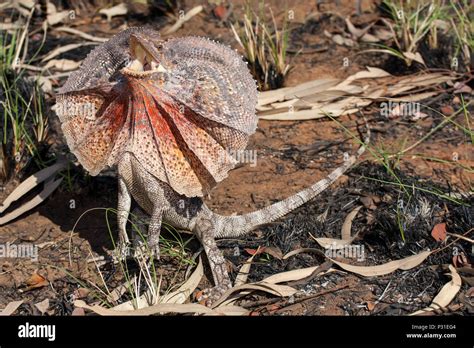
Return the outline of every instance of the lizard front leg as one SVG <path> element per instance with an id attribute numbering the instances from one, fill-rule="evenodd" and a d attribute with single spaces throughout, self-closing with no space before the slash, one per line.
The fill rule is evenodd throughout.
<path id="1" fill-rule="evenodd" d="M 118 221 L 118 232 L 119 242 L 117 247 L 118 255 L 121 259 L 125 259 L 128 255 L 129 247 L 130 242 L 127 234 L 126 227 L 129 215 L 132 200 L 131 196 L 123 179 L 119 175 L 118 183 L 119 187 L 118 194 L 117 223 Z"/>
<path id="2" fill-rule="evenodd" d="M 200 220 L 196 233 L 202 244 L 210 266 L 215 286 L 211 288 L 203 290 L 196 300 L 205 303 L 206 306 L 210 306 L 222 296 L 232 285 L 226 266 L 226 262 L 221 251 L 218 248 L 215 239 L 215 232 L 213 228 L 213 224 L 211 220 L 205 219 L 207 220 Z"/>

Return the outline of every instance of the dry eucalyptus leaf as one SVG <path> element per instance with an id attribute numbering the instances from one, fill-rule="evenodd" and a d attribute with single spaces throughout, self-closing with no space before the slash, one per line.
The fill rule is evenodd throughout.
<path id="1" fill-rule="evenodd" d="M 229 306 L 213 309 L 207 307 L 199 304 L 170 304 L 160 303 L 149 307 L 133 310 L 120 310 L 108 309 L 98 305 L 90 306 L 81 300 L 77 300 L 73 303 L 76 307 L 90 310 L 102 316 L 138 316 L 159 314 L 166 313 L 191 313 L 217 315 L 244 315 L 248 313 L 248 311 L 238 306 Z"/>
<path id="2" fill-rule="evenodd" d="M 257 290 L 266 292 L 275 295 L 275 296 L 286 297 L 293 295 L 298 291 L 290 286 L 273 284 L 261 281 L 263 282 L 247 284 L 243 284 L 232 288 L 226 291 L 223 295 L 213 306 L 213 308 L 217 307 L 223 303 L 229 296 L 236 292 L 244 290 Z"/>
<path id="3" fill-rule="evenodd" d="M 455 81 L 460 78 L 453 73 L 442 72 L 417 74 L 400 77 L 393 76 L 381 69 L 367 66 L 367 70 L 357 72 L 344 80 L 338 79 L 320 79 L 309 81 L 293 87 L 287 87 L 276 90 L 263 92 L 259 94 L 257 111 L 259 118 L 269 120 L 305 120 L 323 118 L 330 114 L 335 117 L 354 113 L 378 100 L 398 102 L 414 102 L 426 99 L 441 93 L 440 84 L 449 83 L 456 86 Z M 413 120 L 424 118 L 426 114 L 421 112 L 413 115 Z"/>
<path id="4" fill-rule="evenodd" d="M 261 248 L 259 247 L 255 253 L 242 265 L 237 275 L 234 283 L 234 287 L 236 287 L 245 284 L 247 281 L 250 270 L 254 257 L 259 254 L 258 251 Z"/>
<path id="5" fill-rule="evenodd" d="M 328 116 L 324 112 L 316 110 L 298 110 L 300 111 L 290 112 L 287 111 L 283 112 L 274 114 L 266 115 L 259 116 L 260 119 L 271 120 L 304 120 L 317 119 L 322 118 Z M 333 116 L 337 116 L 334 113 Z"/>
<path id="6" fill-rule="evenodd" d="M 268 283 L 275 284 L 292 281 L 297 281 L 308 277 L 312 275 L 313 273 L 320 265 L 316 266 L 299 269 L 283 272 L 276 274 L 270 276 L 264 279 L 263 282 Z M 331 268 L 325 273 L 335 271 Z"/>
<path id="7" fill-rule="evenodd" d="M 187 280 L 175 291 L 171 293 L 165 295 L 160 298 L 158 302 L 165 303 L 183 303 L 188 300 L 190 296 L 195 290 L 199 284 L 204 274 L 202 259 L 200 258 L 199 262 L 195 270 Z"/>
<path id="8" fill-rule="evenodd" d="M 354 74 L 345 79 L 343 84 L 348 84 L 353 81 L 360 79 L 374 78 L 378 78 L 391 76 L 392 75 L 382 69 L 373 67 L 367 67 L 367 71 L 361 71 Z"/>
<path id="9" fill-rule="evenodd" d="M 20 301 L 13 301 L 7 304 L 7 306 L 1 311 L 0 312 L 0 316 L 9 316 L 15 312 L 18 308 L 24 301 L 22 300 L 18 300 Z"/>
<path id="10" fill-rule="evenodd" d="M 32 175 L 25 180 L 17 187 L 14 190 L 4 201 L 0 207 L 0 213 L 6 210 L 12 203 L 20 198 L 40 183 L 44 181 L 50 177 L 54 175 L 65 167 L 66 163 L 62 161 L 41 170 Z"/>
<path id="11" fill-rule="evenodd" d="M 281 260 L 283 256 L 283 254 L 281 250 L 277 247 L 265 247 L 265 251 L 264 252 L 279 260 Z"/>
<path id="12" fill-rule="evenodd" d="M 341 262 L 328 258 L 333 262 L 345 270 L 354 273 L 367 277 L 377 276 L 384 275 L 391 273 L 399 269 L 404 270 L 408 270 L 413 268 L 417 266 L 423 262 L 432 252 L 430 251 L 423 251 L 418 254 L 410 256 L 406 258 L 389 262 L 384 264 L 373 266 L 360 266 L 352 265 Z"/>
<path id="13" fill-rule="evenodd" d="M 35 306 L 42 314 L 46 313 L 49 307 L 49 299 L 46 299 L 40 302 L 35 304 Z"/>
<path id="14" fill-rule="evenodd" d="M 420 53 L 418 52 L 413 53 L 411 52 L 403 52 L 403 55 L 407 58 L 413 61 L 415 61 L 421 64 L 426 65 Z"/>
<path id="15" fill-rule="evenodd" d="M 343 225 L 341 229 L 341 239 L 344 240 L 349 241 L 350 244 L 354 238 L 352 237 L 351 236 L 352 223 L 355 218 L 360 210 L 363 206 L 358 206 L 352 210 L 346 217 L 344 221 Z"/>
<path id="16" fill-rule="evenodd" d="M 51 59 L 43 68 L 43 69 L 47 69 L 54 68 L 61 71 L 68 71 L 77 69 L 80 65 L 81 63 L 73 60 L 65 59 Z"/>
<path id="17" fill-rule="evenodd" d="M 5 224 L 15 219 L 24 213 L 32 209 L 43 202 L 60 184 L 64 178 L 61 178 L 55 181 L 51 178 L 44 183 L 44 188 L 39 194 L 35 196 L 29 201 L 15 210 L 4 216 L 0 218 L 0 225 Z"/>
<path id="18" fill-rule="evenodd" d="M 451 265 L 449 265 L 450 274 L 452 278 L 450 282 L 445 284 L 437 295 L 433 300 L 430 306 L 423 309 L 415 312 L 410 315 L 418 315 L 448 306 L 455 297 L 459 291 L 461 287 L 461 278 L 454 267 Z"/>
<path id="19" fill-rule="evenodd" d="M 339 239 L 335 238 L 329 238 L 321 237 L 319 238 L 315 238 L 315 241 L 322 247 L 326 249 L 332 248 L 330 249 L 337 250 L 342 249 L 346 246 L 351 244 L 352 241 Z"/>

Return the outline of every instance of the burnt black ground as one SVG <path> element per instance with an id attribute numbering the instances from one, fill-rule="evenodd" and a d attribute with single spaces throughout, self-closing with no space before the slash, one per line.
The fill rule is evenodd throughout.
<path id="1" fill-rule="evenodd" d="M 241 241 L 219 241 L 219 245 L 226 250 L 226 256 L 236 264 L 243 264 L 249 255 L 243 248 L 255 249 L 259 246 L 269 246 L 278 248 L 284 253 L 300 248 L 313 248 L 325 251 L 310 237 L 309 233 L 316 237 L 341 238 L 341 227 L 348 213 L 358 205 L 363 205 L 360 198 L 369 198 L 379 203 L 367 203 L 359 212 L 353 223 L 351 235 L 359 234 L 353 244 L 365 246 L 366 260 L 360 264 L 350 259 L 341 259 L 345 262 L 363 265 L 375 265 L 407 257 L 428 249 L 435 250 L 445 245 L 435 241 L 431 234 L 433 228 L 437 223 L 446 222 L 448 232 L 463 234 L 474 227 L 474 201 L 473 197 L 462 200 L 459 204 L 432 194 L 410 189 L 406 193 L 394 185 L 380 183 L 380 180 L 390 182 L 396 181 L 383 166 L 370 163 L 363 163 L 350 171 L 348 181 L 338 188 L 323 192 L 318 198 L 298 209 L 276 224 L 262 229 L 263 233 L 250 235 Z M 472 264 L 471 244 L 465 241 L 459 240 L 447 248 L 430 256 L 419 266 L 407 271 L 397 271 L 389 275 L 370 279 L 361 277 L 357 280 L 362 284 L 373 287 L 373 296 L 380 296 L 390 282 L 390 288 L 382 302 L 388 304 L 376 314 L 407 314 L 419 308 L 421 303 L 427 305 L 449 278 L 444 275 L 447 265 L 450 264 L 454 253 L 463 252 Z M 257 281 L 276 273 L 320 264 L 325 260 L 320 254 L 306 253 L 294 256 L 286 260 L 279 260 L 272 257 L 257 257 L 250 276 L 250 281 Z M 395 169 L 395 174 L 408 187 L 413 186 L 432 191 L 448 192 L 449 188 L 443 188 L 428 181 L 404 175 Z M 315 279 L 302 287 L 313 287 L 329 281 L 334 286 L 346 280 L 338 274 L 330 274 Z M 360 309 L 345 309 L 346 315 L 361 314 Z M 236 243 L 242 252 L 240 257 L 233 256 Z M 398 225 L 403 226 L 405 240 L 404 242 Z M 326 219 L 321 223 L 320 216 L 327 211 Z M 466 313 L 473 310 L 465 307 Z M 469 288 L 463 284 L 463 290 Z M 376 185 L 374 180 L 379 180 Z"/>

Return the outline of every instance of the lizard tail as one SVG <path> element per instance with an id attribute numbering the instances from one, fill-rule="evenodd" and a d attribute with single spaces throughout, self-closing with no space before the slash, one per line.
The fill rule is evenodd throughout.
<path id="1" fill-rule="evenodd" d="M 239 237 L 251 231 L 260 226 L 273 222 L 309 201 L 327 188 L 345 173 L 357 160 L 364 152 L 370 140 L 370 129 L 368 124 L 364 117 L 367 129 L 366 138 L 364 142 L 358 150 L 356 154 L 351 156 L 339 167 L 334 170 L 326 177 L 317 182 L 310 187 L 303 190 L 283 200 L 251 213 L 235 216 L 223 216 L 215 214 L 217 221 L 216 238 Z"/>

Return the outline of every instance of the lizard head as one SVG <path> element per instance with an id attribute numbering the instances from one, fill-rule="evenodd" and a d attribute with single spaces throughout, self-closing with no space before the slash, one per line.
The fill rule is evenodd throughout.
<path id="1" fill-rule="evenodd" d="M 159 50 L 161 47 L 161 41 L 158 34 L 156 35 L 146 35 L 142 33 L 136 33 L 131 35 L 130 36 L 129 47 L 131 59 L 130 63 L 122 69 L 122 74 L 137 77 L 145 77 L 157 72 L 166 72 L 166 70 L 160 63 L 160 55 Z"/>

